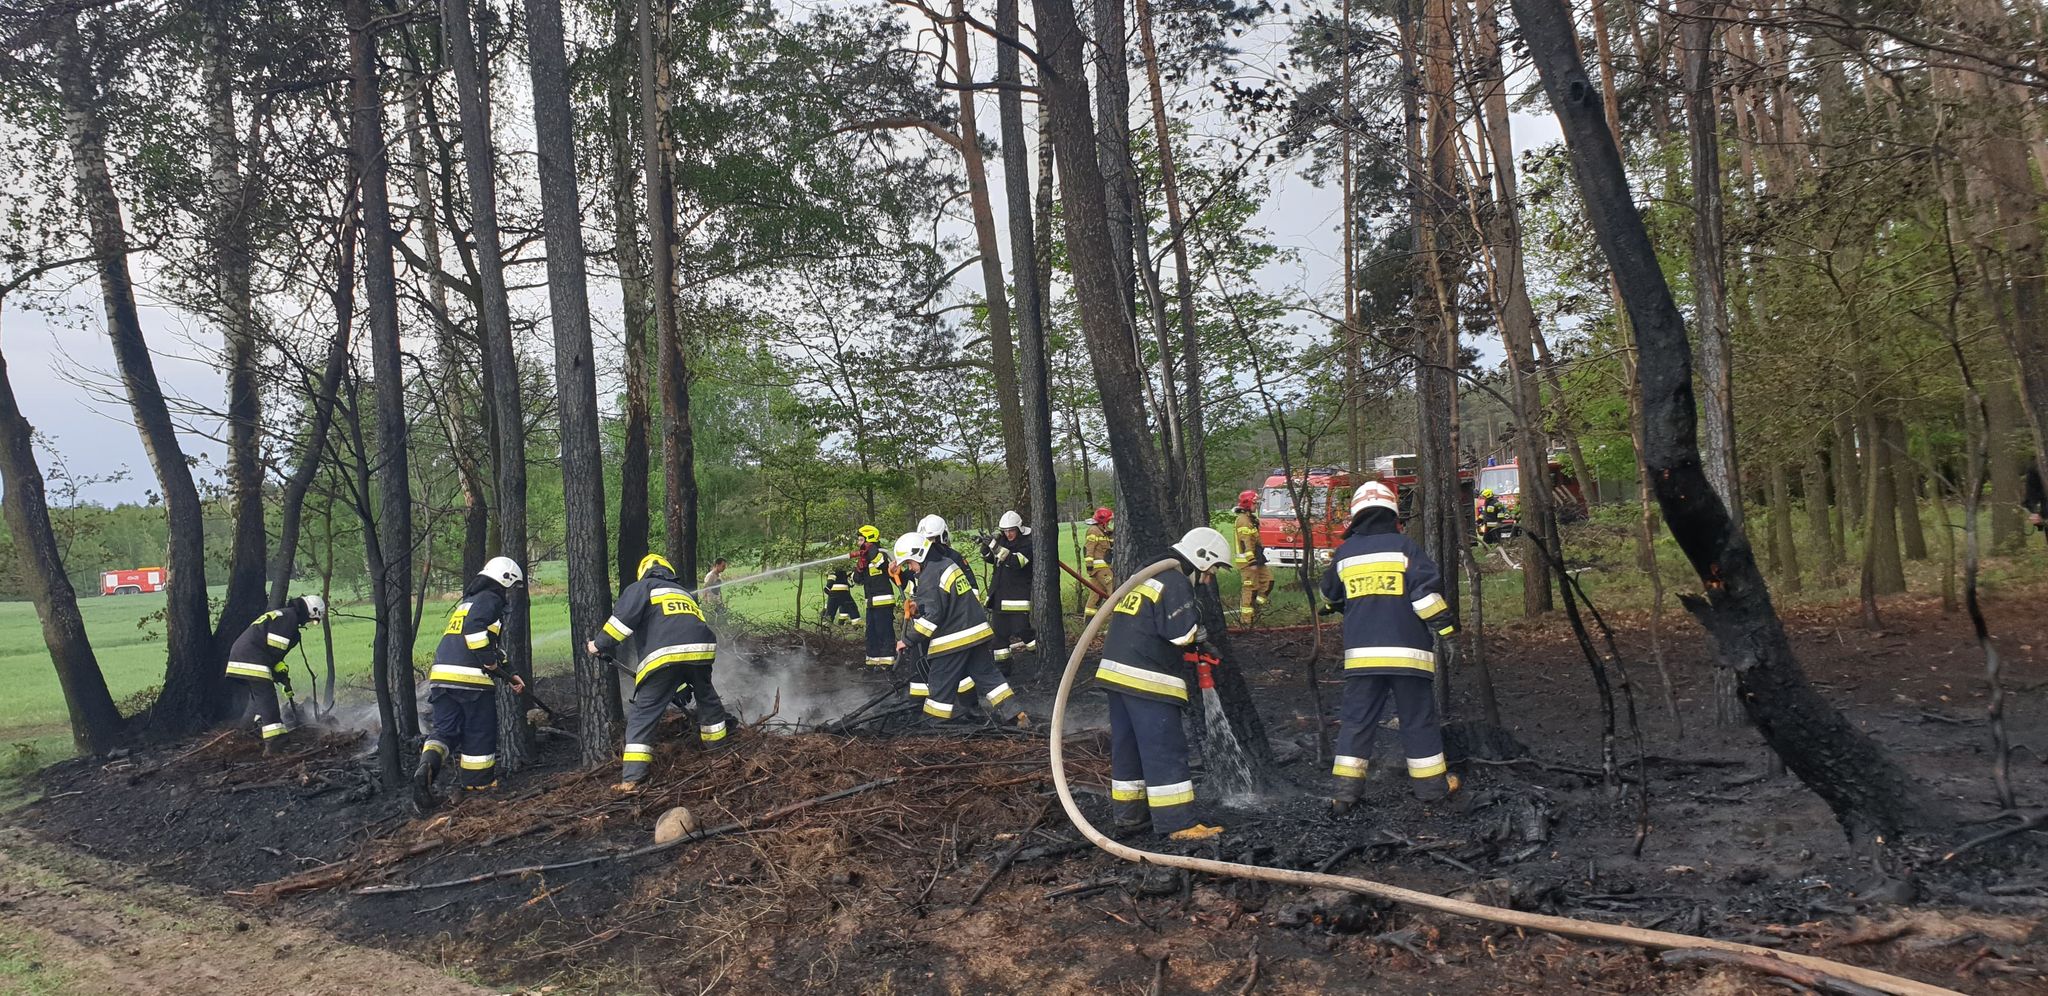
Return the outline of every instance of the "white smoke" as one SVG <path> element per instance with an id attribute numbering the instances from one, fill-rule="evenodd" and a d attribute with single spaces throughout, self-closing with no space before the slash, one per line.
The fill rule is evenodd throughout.
<path id="1" fill-rule="evenodd" d="M 721 641 L 712 680 L 726 710 L 737 718 L 755 722 L 774 710 L 777 721 L 811 725 L 835 719 L 874 697 L 883 687 L 878 681 L 864 681 L 861 672 L 842 666 L 820 664 L 808 648 L 767 648 L 750 641 Z"/>

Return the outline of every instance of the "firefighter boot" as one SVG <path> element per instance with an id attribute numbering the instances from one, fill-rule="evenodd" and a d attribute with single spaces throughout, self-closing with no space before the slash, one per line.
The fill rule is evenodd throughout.
<path id="1" fill-rule="evenodd" d="M 1416 798 L 1425 802 L 1437 802 L 1452 797 L 1460 787 L 1460 782 L 1456 775 L 1447 773 L 1420 779 L 1415 779 L 1412 788 Z"/>
<path id="2" fill-rule="evenodd" d="M 445 749 L 436 741 L 429 741 L 422 751 L 413 776 L 412 803 L 417 812 L 423 813 L 435 804 L 434 784 L 437 779 Z"/>
<path id="3" fill-rule="evenodd" d="M 1361 775 L 1360 777 L 1339 777 L 1337 790 L 1333 795 L 1329 807 L 1331 815 L 1339 817 L 1346 815 L 1359 803 L 1363 796 L 1367 780 Z"/>

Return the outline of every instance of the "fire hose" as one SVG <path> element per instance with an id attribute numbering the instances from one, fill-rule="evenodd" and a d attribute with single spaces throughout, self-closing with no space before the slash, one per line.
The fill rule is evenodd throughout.
<path id="1" fill-rule="evenodd" d="M 1711 938 L 1522 911 L 1454 899 L 1356 877 L 1261 866 L 1144 850 L 1110 839 L 1087 820 L 1077 807 L 1064 769 L 1063 744 L 1067 704 L 1087 648 L 1103 628 L 1114 606 L 1145 580 L 1182 565 L 1170 557 L 1150 565 L 1123 582 L 1088 621 L 1069 658 L 1054 699 L 1050 735 L 1051 772 L 1061 806 L 1075 826 L 1097 847 L 1126 861 L 1309 888 L 1332 889 L 1371 896 L 1414 907 L 1570 937 L 1630 944 L 1655 950 L 1705 949 L 1794 966 L 1898 996 L 1961 996 L 1953 990 L 1823 958 Z"/>

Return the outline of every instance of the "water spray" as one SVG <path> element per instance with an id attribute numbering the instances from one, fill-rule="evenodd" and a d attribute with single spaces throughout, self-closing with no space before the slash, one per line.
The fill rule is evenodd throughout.
<path id="1" fill-rule="evenodd" d="M 786 574 L 846 559 L 845 555 L 834 555 L 792 565 L 776 568 L 739 578 L 723 580 L 716 584 L 705 586 L 699 589 L 699 593 L 721 589 L 727 586 L 741 586 L 755 583 Z"/>

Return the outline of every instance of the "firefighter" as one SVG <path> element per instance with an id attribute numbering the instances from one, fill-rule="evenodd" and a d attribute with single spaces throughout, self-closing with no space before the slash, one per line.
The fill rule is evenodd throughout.
<path id="1" fill-rule="evenodd" d="M 929 540 L 919 533 L 906 533 L 896 541 L 893 554 L 902 571 L 912 576 L 913 620 L 904 637 L 904 646 L 916 645 L 926 657 L 929 671 L 929 692 L 922 707 L 925 714 L 943 723 L 960 718 L 957 702 L 972 680 L 985 690 L 982 697 L 997 719 L 1028 729 L 1029 717 L 1015 704 L 1013 691 L 996 666 L 992 652 L 993 630 L 966 571 L 956 564 L 932 554 Z"/>
<path id="2" fill-rule="evenodd" d="M 254 725 L 267 752 L 272 750 L 273 740 L 290 731 L 279 708 L 277 689 L 281 684 L 288 702 L 292 697 L 292 684 L 286 655 L 300 640 L 300 627 L 324 618 L 325 602 L 318 594 L 290 599 L 283 608 L 265 612 L 250 623 L 231 645 L 225 675 L 237 682 L 243 703 L 242 721 Z"/>
<path id="3" fill-rule="evenodd" d="M 414 804 L 423 809 L 433 804 L 435 782 L 451 749 L 458 749 L 463 788 L 468 792 L 496 788 L 495 757 L 498 735 L 495 681 L 506 681 L 515 693 L 524 693 L 526 684 L 518 675 L 507 673 L 501 641 L 509 591 L 523 582 L 523 569 L 509 557 L 493 557 L 464 589 L 463 597 L 450 616 L 434 655 L 428 678 L 432 732 L 423 745 L 414 783 Z"/>
<path id="4" fill-rule="evenodd" d="M 1009 661 L 1015 651 L 1034 652 L 1038 649 L 1037 637 L 1031 621 L 1031 593 L 1033 569 L 1026 549 L 1032 531 L 1023 525 L 1021 514 L 1013 510 L 1005 512 L 999 521 L 999 531 L 983 540 L 982 556 L 990 565 L 991 580 L 987 606 L 995 632 L 995 656 L 998 664 L 1007 674 Z"/>
<path id="5" fill-rule="evenodd" d="M 863 525 L 859 531 L 859 543 L 853 555 L 855 577 L 859 579 L 867 605 L 865 663 L 872 667 L 886 667 L 897 663 L 894 654 L 895 635 L 893 615 L 898 601 L 892 577 L 893 565 L 887 551 L 881 547 L 879 530 L 874 525 Z"/>
<path id="6" fill-rule="evenodd" d="M 1115 606 L 1094 680 L 1107 694 L 1111 733 L 1111 790 L 1116 827 L 1121 835 L 1150 830 L 1178 841 L 1215 836 L 1221 828 L 1198 824 L 1192 805 L 1195 797 L 1182 714 L 1190 700 L 1185 664 L 1206 634 L 1199 625 L 1194 583 L 1211 581 L 1216 570 L 1229 565 L 1227 540 L 1214 528 L 1197 527 L 1170 548 L 1181 567 L 1146 580 Z"/>
<path id="7" fill-rule="evenodd" d="M 1090 579 L 1104 594 L 1089 591 L 1084 599 L 1083 618 L 1093 614 L 1106 594 L 1116 586 L 1111 566 L 1113 539 L 1113 512 L 1105 506 L 1095 511 L 1083 541 L 1082 558 L 1084 569 Z"/>
<path id="8" fill-rule="evenodd" d="M 1495 544 L 1500 541 L 1502 530 L 1504 510 L 1503 504 L 1492 489 L 1484 489 L 1481 493 L 1481 505 L 1477 519 L 1483 541 L 1489 544 Z"/>
<path id="9" fill-rule="evenodd" d="M 907 694 L 914 703 L 925 698 L 929 695 L 929 669 L 921 644 L 912 644 L 903 638 L 895 641 L 898 666 L 906 668 L 908 676 Z M 890 576 L 897 586 L 899 610 L 903 621 L 903 631 L 906 636 L 910 633 L 912 621 L 916 615 L 916 606 L 913 600 L 915 575 L 905 569 L 891 556 Z"/>
<path id="10" fill-rule="evenodd" d="M 1260 521 L 1257 514 L 1258 492 L 1246 489 L 1239 494 L 1236 512 L 1233 562 L 1241 577 L 1241 622 L 1248 627 L 1254 624 L 1258 610 L 1268 605 L 1274 581 L 1271 569 L 1267 562 L 1260 534 Z"/>
<path id="11" fill-rule="evenodd" d="M 965 576 L 974 598 L 978 603 L 982 598 L 982 593 L 973 570 L 964 555 L 950 544 L 950 529 L 945 519 L 937 514 L 928 514 L 919 520 L 917 532 L 927 540 L 928 554 L 926 560 L 936 566 L 939 560 L 946 560 L 958 567 Z M 958 687 L 959 694 L 966 695 L 975 690 L 975 679 L 972 673 L 963 672 Z"/>
<path id="12" fill-rule="evenodd" d="M 1333 813 L 1346 813 L 1361 797 L 1378 721 L 1390 698 L 1396 713 L 1412 790 L 1423 801 L 1440 800 L 1458 789 L 1457 777 L 1447 774 L 1443 737 L 1434 697 L 1435 640 L 1451 635 L 1455 625 L 1441 592 L 1442 574 L 1425 551 L 1399 531 L 1397 494 L 1382 482 L 1370 481 L 1357 487 L 1351 502 L 1353 518 L 1322 582 L 1323 594 L 1343 617 L 1345 687 L 1333 770 L 1338 786 L 1332 805 Z"/>
<path id="13" fill-rule="evenodd" d="M 850 622 L 860 619 L 860 612 L 852 596 L 852 572 L 849 568 L 839 567 L 828 572 L 825 583 L 827 598 L 821 617 L 828 622 Z"/>
<path id="14" fill-rule="evenodd" d="M 667 558 L 650 553 L 640 561 L 636 582 L 625 588 L 600 633 L 586 643 L 592 656 L 609 656 L 629 638 L 635 639 L 634 690 L 626 708 L 622 780 L 613 788 L 628 795 L 641 791 L 653 757 L 653 744 L 660 719 L 680 687 L 687 685 L 696 703 L 698 734 L 703 745 L 716 745 L 728 736 L 727 717 L 711 679 L 717 647 L 715 634 L 707 622 L 699 603 L 683 588 Z"/>

